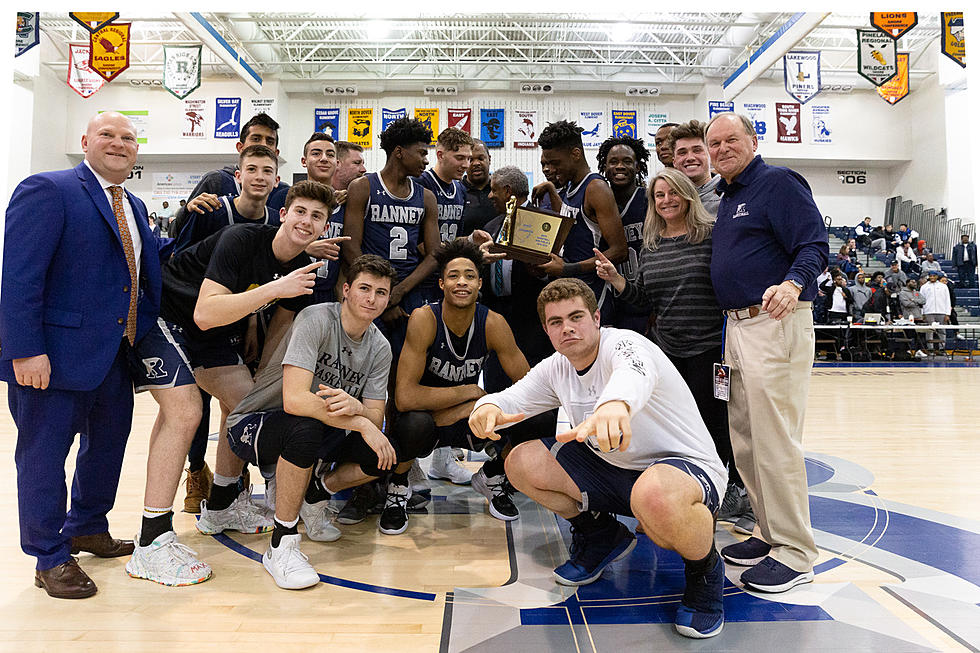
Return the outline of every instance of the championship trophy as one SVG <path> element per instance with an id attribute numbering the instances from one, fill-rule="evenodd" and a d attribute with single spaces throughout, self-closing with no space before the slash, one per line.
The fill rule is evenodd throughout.
<path id="1" fill-rule="evenodd" d="M 557 255 L 574 223 L 574 218 L 559 215 L 551 211 L 527 206 L 518 206 L 516 197 L 511 196 L 506 206 L 506 214 L 497 240 L 488 250 L 493 253 L 507 253 L 510 258 L 531 264 L 542 264 L 548 262 L 552 253 Z"/>

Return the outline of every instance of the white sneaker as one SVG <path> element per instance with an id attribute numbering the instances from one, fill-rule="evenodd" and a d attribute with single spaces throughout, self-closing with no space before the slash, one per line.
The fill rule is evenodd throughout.
<path id="1" fill-rule="evenodd" d="M 919 349 L 914 354 L 916 358 L 923 359 L 928 357 L 928 355 L 920 349 Z"/>
<path id="2" fill-rule="evenodd" d="M 277 548 L 270 545 L 263 557 L 263 565 L 273 578 L 278 586 L 285 589 L 302 589 L 318 584 L 320 579 L 315 569 L 309 564 L 307 556 L 300 551 L 299 547 L 301 535 L 283 535 Z"/>
<path id="3" fill-rule="evenodd" d="M 201 504 L 201 514 L 196 526 L 201 533 L 208 535 L 218 534 L 226 530 L 232 530 L 248 534 L 264 533 L 273 530 L 273 519 L 268 516 L 263 508 L 251 501 L 251 486 L 248 486 L 227 509 L 219 511 L 208 509 L 207 500 L 203 500 Z"/>
<path id="4" fill-rule="evenodd" d="M 443 479 L 448 480 L 457 485 L 465 485 L 470 484 L 473 473 L 458 462 L 452 454 L 450 447 L 443 447 L 433 450 L 431 465 L 428 474 L 429 478 L 436 479 Z"/>
<path id="5" fill-rule="evenodd" d="M 137 545 L 132 556 L 125 566 L 127 574 L 134 578 L 145 579 L 168 586 L 183 586 L 201 583 L 212 577 L 212 570 L 208 564 L 197 559 L 195 551 L 177 541 L 175 532 L 171 530 L 157 537 L 150 545 L 143 547 L 138 545 L 139 533 L 134 539 Z"/>
<path id="6" fill-rule="evenodd" d="M 273 477 L 265 479 L 264 500 L 265 511 L 273 518 L 275 514 L 276 504 L 276 476 L 271 476 Z"/>
<path id="7" fill-rule="evenodd" d="M 309 504 L 304 500 L 300 508 L 299 515 L 305 525 L 307 536 L 312 540 L 322 542 L 333 542 L 341 537 L 341 532 L 332 522 L 332 514 L 329 508 L 329 501 L 325 500 L 314 504 Z"/>

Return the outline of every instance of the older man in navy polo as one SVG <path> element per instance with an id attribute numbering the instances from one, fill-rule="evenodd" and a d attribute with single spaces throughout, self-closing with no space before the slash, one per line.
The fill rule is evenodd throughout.
<path id="1" fill-rule="evenodd" d="M 813 579 L 812 567 L 817 555 L 810 524 L 802 434 L 814 345 L 811 303 L 817 292 L 816 278 L 828 263 L 828 238 L 808 183 L 793 170 L 768 165 L 755 153 L 758 144 L 752 123 L 744 116 L 728 113 L 715 116 L 707 127 L 706 138 L 711 160 L 722 178 L 717 188 L 722 195 L 713 232 L 712 280 L 718 302 L 727 313 L 724 362 L 732 366 L 729 417 L 735 465 L 743 479 L 759 523 L 750 539 L 724 548 L 721 555 L 732 564 L 748 566 L 740 578 L 745 585 L 758 591 L 781 592 Z"/>

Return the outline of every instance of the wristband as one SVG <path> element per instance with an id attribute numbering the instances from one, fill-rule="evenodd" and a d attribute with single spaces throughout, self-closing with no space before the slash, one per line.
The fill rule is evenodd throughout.
<path id="1" fill-rule="evenodd" d="M 562 275 L 567 277 L 571 276 L 575 276 L 579 274 L 579 269 L 580 267 L 578 263 L 564 263 L 562 271 Z"/>

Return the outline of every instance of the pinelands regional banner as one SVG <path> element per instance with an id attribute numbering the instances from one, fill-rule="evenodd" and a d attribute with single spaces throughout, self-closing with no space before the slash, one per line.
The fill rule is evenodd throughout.
<path id="1" fill-rule="evenodd" d="M 206 138 L 206 133 L 204 127 L 206 107 L 206 99 L 184 99 L 184 107 L 185 121 L 182 125 L 180 137 L 183 139 L 193 139 L 202 140 Z"/>
<path id="2" fill-rule="evenodd" d="M 637 126 L 637 111 L 612 110 L 612 136 L 616 138 L 636 138 Z"/>
<path id="3" fill-rule="evenodd" d="M 792 51 L 786 53 L 783 58 L 784 66 L 784 81 L 785 89 L 790 96 L 804 104 L 820 92 L 821 79 L 820 72 L 820 51 Z"/>
<path id="4" fill-rule="evenodd" d="M 583 146 L 587 148 L 598 148 L 606 138 L 605 121 L 605 115 L 604 111 L 581 111 L 579 117 L 578 125 L 583 128 L 582 136 Z"/>
<path id="5" fill-rule="evenodd" d="M 797 103 L 776 103 L 777 121 L 777 142 L 782 143 L 801 143 L 800 116 L 800 109 L 801 105 Z"/>
<path id="6" fill-rule="evenodd" d="M 766 142 L 767 124 L 768 120 L 767 115 L 767 103 L 742 103 L 742 110 L 752 123 L 754 127 L 758 142 Z"/>
<path id="7" fill-rule="evenodd" d="M 324 133 L 332 137 L 336 140 L 340 139 L 339 121 L 340 113 L 340 108 L 314 108 L 314 131 Z"/>
<path id="8" fill-rule="evenodd" d="M 537 130 L 538 112 L 535 110 L 514 110 L 514 148 L 537 148 L 538 128 Z"/>
<path id="9" fill-rule="evenodd" d="M 129 67 L 130 29 L 132 23 L 114 23 L 106 26 L 90 35 L 90 54 L 89 67 L 110 83 L 114 78 Z"/>
<path id="10" fill-rule="evenodd" d="M 347 121 L 348 141 L 366 148 L 371 148 L 373 132 L 372 128 L 373 118 L 373 109 L 369 108 L 349 108 Z"/>
<path id="11" fill-rule="evenodd" d="M 435 108 L 416 108 L 413 116 L 431 130 L 432 134 L 432 139 L 429 146 L 435 146 L 439 132 L 439 109 Z"/>
<path id="12" fill-rule="evenodd" d="M 480 116 L 481 123 L 480 134 L 480 139 L 486 144 L 487 148 L 500 148 L 504 146 L 504 138 L 503 134 L 505 117 L 504 119 L 505 109 L 480 109 Z"/>
<path id="13" fill-rule="evenodd" d="M 909 53 L 898 53 L 898 74 L 890 80 L 877 88 L 878 94 L 886 101 L 893 105 L 900 101 L 908 95 L 910 90 L 909 79 Z"/>
<path id="14" fill-rule="evenodd" d="M 219 98 L 215 99 L 215 127 L 214 138 L 228 139 L 232 138 L 239 139 L 241 120 L 241 97 L 227 98 Z"/>
<path id="15" fill-rule="evenodd" d="M 407 109 L 403 108 L 394 110 L 382 108 L 382 125 L 381 132 L 385 131 L 391 123 L 400 118 L 407 117 Z"/>
<path id="16" fill-rule="evenodd" d="M 877 30 L 865 30 L 857 29 L 858 43 L 858 73 L 873 83 L 875 86 L 879 86 L 893 77 L 897 74 L 897 60 L 896 41 L 888 35 Z"/>
<path id="17" fill-rule="evenodd" d="M 200 67 L 202 46 L 170 46 L 164 45 L 164 76 L 163 87 L 176 97 L 183 99 L 199 87 L 201 83 L 201 71 Z"/>
<path id="18" fill-rule="evenodd" d="M 104 79 L 89 67 L 88 62 L 90 58 L 90 44 L 70 44 L 69 49 L 69 60 L 67 84 L 84 99 L 90 97 L 103 87 L 106 83 Z"/>
<path id="19" fill-rule="evenodd" d="M 459 129 L 470 135 L 472 134 L 471 124 L 472 114 L 472 109 L 467 108 L 465 109 L 447 109 L 448 127 Z"/>
<path id="20" fill-rule="evenodd" d="M 716 115 L 728 112 L 734 112 L 734 102 L 714 101 L 708 101 L 708 108 L 709 120 Z"/>
<path id="21" fill-rule="evenodd" d="M 17 18 L 15 38 L 15 57 L 23 54 L 39 43 L 39 12 L 17 12 Z"/>
<path id="22" fill-rule="evenodd" d="M 812 142 L 820 144 L 832 144 L 831 116 L 831 109 L 829 105 L 814 105 L 812 108 Z"/>

